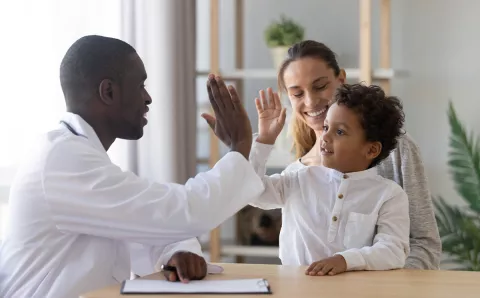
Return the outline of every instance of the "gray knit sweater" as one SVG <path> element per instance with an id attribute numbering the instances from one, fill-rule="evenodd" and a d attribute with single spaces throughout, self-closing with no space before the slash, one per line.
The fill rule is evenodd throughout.
<path id="1" fill-rule="evenodd" d="M 439 265 L 441 254 L 441 242 L 434 214 L 433 206 L 427 180 L 418 146 L 407 133 L 399 138 L 397 147 L 382 163 L 377 166 L 378 170 L 378 174 L 396 182 L 404 189 L 408 196 L 409 200 L 410 230 L 410 254 L 407 258 L 405 268 L 414 269 L 439 269 Z M 285 171 L 295 171 L 304 166 L 299 160 L 286 167 Z"/>
<path id="2" fill-rule="evenodd" d="M 442 247 L 437 225 L 435 219 L 431 195 L 428 187 L 428 183 L 418 146 L 408 134 L 406 134 L 399 138 L 397 148 L 391 153 L 389 157 L 378 166 L 378 171 L 379 175 L 397 182 L 405 191 L 409 197 L 410 233 L 410 245 L 411 251 L 406 263 L 406 268 L 423 269 L 439 269 Z"/>

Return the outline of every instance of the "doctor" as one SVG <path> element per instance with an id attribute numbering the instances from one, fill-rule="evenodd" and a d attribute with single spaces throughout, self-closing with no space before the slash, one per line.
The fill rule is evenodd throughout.
<path id="1" fill-rule="evenodd" d="M 0 297 L 76 297 L 83 293 L 128 279 L 131 269 L 129 245 L 133 243 L 142 245 L 145 260 L 151 261 L 152 267 L 167 263 L 177 266 L 177 275 L 183 280 L 203 278 L 206 273 L 206 265 L 197 241 L 193 239 L 217 226 L 263 192 L 263 185 L 248 162 L 252 136 L 250 122 L 233 88 L 228 89 L 219 77 L 208 76 L 207 90 L 216 116 L 204 115 L 216 134 L 231 150 L 211 171 L 200 174 L 183 185 L 168 183 L 151 183 L 112 164 L 106 152 L 116 138 L 135 140 L 142 137 L 149 105 L 152 101 L 144 86 L 147 75 L 142 61 L 131 46 L 120 40 L 98 36 L 86 36 L 75 42 L 66 53 L 60 68 L 60 79 L 68 111 L 57 128 L 43 135 L 27 157 L 12 186 L 10 196 L 10 219 L 0 258 Z"/>

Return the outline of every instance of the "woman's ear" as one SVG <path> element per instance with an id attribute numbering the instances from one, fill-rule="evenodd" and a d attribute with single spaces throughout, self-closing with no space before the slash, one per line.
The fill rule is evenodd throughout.
<path id="1" fill-rule="evenodd" d="M 338 80 L 342 83 L 340 84 L 344 84 L 346 80 L 346 74 L 345 69 L 340 69 L 340 72 L 338 76 Z"/>

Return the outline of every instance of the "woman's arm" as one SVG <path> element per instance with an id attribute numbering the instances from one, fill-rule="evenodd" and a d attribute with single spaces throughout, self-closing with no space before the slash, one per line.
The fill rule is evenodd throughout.
<path id="1" fill-rule="evenodd" d="M 379 167 L 379 174 L 398 183 L 407 193 L 409 201 L 410 225 L 410 252 L 405 265 L 406 268 L 417 269 L 439 269 L 441 253 L 441 242 L 435 218 L 433 206 L 430 192 L 428 188 L 428 183 L 419 149 L 410 136 L 407 134 L 400 138 L 397 148 L 390 155 Z"/>

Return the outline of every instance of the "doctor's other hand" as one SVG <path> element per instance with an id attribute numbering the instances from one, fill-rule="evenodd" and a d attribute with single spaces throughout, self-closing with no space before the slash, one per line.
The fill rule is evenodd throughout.
<path id="1" fill-rule="evenodd" d="M 255 99 L 256 107 L 258 115 L 259 123 L 258 125 L 259 133 L 256 141 L 261 143 L 273 145 L 276 139 L 281 132 L 284 126 L 286 117 L 286 109 L 282 107 L 279 95 L 277 92 L 273 92 L 271 88 L 267 88 L 268 100 L 263 89 L 258 92 L 260 97 Z"/>
<path id="2" fill-rule="evenodd" d="M 334 255 L 334 256 L 312 263 L 308 268 L 305 273 L 306 275 L 315 276 L 319 276 L 330 275 L 330 276 L 342 273 L 346 271 L 347 267 L 346 260 L 340 255 Z"/>
<path id="3" fill-rule="evenodd" d="M 204 258 L 194 253 L 186 251 L 178 251 L 171 257 L 167 264 L 168 266 L 172 266 L 176 267 L 176 272 L 168 271 L 164 271 L 165 278 L 170 281 L 174 282 L 175 281 L 187 282 L 191 280 L 201 280 L 206 276 L 207 272 L 207 266 L 206 262 Z"/>
<path id="4" fill-rule="evenodd" d="M 232 86 L 227 87 L 222 79 L 218 76 L 210 74 L 207 81 L 207 88 L 209 99 L 215 115 L 203 114 L 202 115 L 219 139 L 233 151 L 240 152 L 248 161 L 252 140 L 252 129 L 250 121 L 234 87 Z"/>

